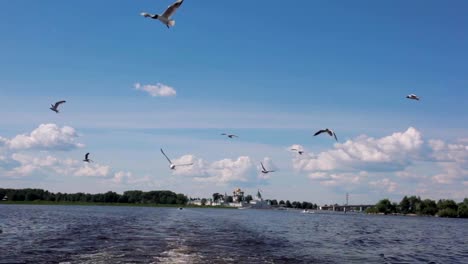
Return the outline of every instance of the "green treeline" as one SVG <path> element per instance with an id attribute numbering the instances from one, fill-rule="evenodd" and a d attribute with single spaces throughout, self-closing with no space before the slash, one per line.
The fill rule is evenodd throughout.
<path id="1" fill-rule="evenodd" d="M 433 200 L 427 199 L 421 200 L 420 197 L 413 196 L 409 197 L 405 196 L 399 204 L 393 203 L 388 199 L 384 199 L 380 201 L 373 207 L 366 210 L 367 213 L 399 214 L 410 214 L 426 216 L 453 217 L 468 218 L 468 198 L 465 198 L 464 201 L 458 204 L 455 201 L 442 199 L 437 202 Z"/>
<path id="2" fill-rule="evenodd" d="M 64 193 L 54 193 L 40 189 L 0 189 L 0 202 L 3 197 L 7 196 L 9 201 L 37 201 L 60 202 L 74 202 L 97 203 L 119 203 L 142 204 L 178 204 L 182 205 L 187 203 L 188 200 L 186 196 L 182 194 L 177 194 L 171 191 L 152 191 L 146 192 L 135 190 L 131 191 L 127 191 L 122 194 L 115 193 L 110 191 L 105 193 L 94 194 L 84 193 L 74 193 L 70 194 Z"/>

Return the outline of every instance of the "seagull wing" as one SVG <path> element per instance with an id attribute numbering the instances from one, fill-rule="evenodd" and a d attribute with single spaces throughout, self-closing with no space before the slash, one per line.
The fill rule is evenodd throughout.
<path id="1" fill-rule="evenodd" d="M 162 154 L 164 155 L 170 164 L 172 164 L 172 162 L 164 152 L 162 148 L 160 149 Z"/>
<path id="2" fill-rule="evenodd" d="M 267 171 L 264 166 L 262 162 L 261 163 L 262 169 L 265 171 Z"/>
<path id="3" fill-rule="evenodd" d="M 181 5 L 182 4 L 184 0 L 177 0 L 176 2 L 169 6 L 166 10 L 162 15 L 162 16 L 167 18 L 169 19 Z"/>
<path id="4" fill-rule="evenodd" d="M 324 132 L 326 132 L 326 130 L 320 130 L 318 131 L 313 135 L 316 136 Z"/>
<path id="5" fill-rule="evenodd" d="M 180 166 L 190 166 L 194 164 L 192 163 L 188 163 L 186 164 L 178 164 L 174 165 L 179 167 Z"/>
<path id="6" fill-rule="evenodd" d="M 86 153 L 85 156 L 85 158 L 87 161 L 90 153 Z"/>
<path id="7" fill-rule="evenodd" d="M 333 132 L 333 135 L 336 141 L 338 141 L 337 137 L 335 132 Z"/>
<path id="8" fill-rule="evenodd" d="M 61 101 L 59 101 L 55 103 L 54 108 L 56 108 L 61 104 L 65 103 L 67 101 L 63 100 Z"/>

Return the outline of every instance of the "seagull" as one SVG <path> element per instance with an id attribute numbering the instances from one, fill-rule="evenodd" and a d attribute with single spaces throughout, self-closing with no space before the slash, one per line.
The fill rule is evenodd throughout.
<path id="1" fill-rule="evenodd" d="M 93 162 L 90 158 L 89 160 L 89 154 L 91 153 L 86 153 L 85 155 L 85 159 L 83 161 L 88 163 Z"/>
<path id="2" fill-rule="evenodd" d="M 143 12 L 140 15 L 161 21 L 164 24 L 169 28 L 175 25 L 175 20 L 170 19 L 171 17 L 177 10 L 182 4 L 184 0 L 178 0 L 168 7 L 162 15 L 155 14 L 151 14 Z"/>
<path id="3" fill-rule="evenodd" d="M 59 101 L 54 104 L 51 104 L 51 108 L 50 109 L 55 112 L 58 113 L 59 113 L 58 108 L 60 105 L 66 102 L 65 100 L 61 100 L 63 101 Z"/>
<path id="4" fill-rule="evenodd" d="M 413 94 L 409 94 L 411 95 L 407 95 L 406 98 L 413 100 L 418 100 L 419 102 L 420 99 L 417 95 Z"/>
<path id="5" fill-rule="evenodd" d="M 234 137 L 238 138 L 238 136 L 233 134 L 229 134 L 224 133 L 220 134 L 226 136 L 230 138 L 234 138 Z"/>
<path id="6" fill-rule="evenodd" d="M 193 165 L 193 163 L 183 164 L 177 164 L 177 165 L 172 163 L 172 162 L 164 152 L 162 148 L 161 147 L 161 152 L 166 158 L 170 164 L 169 166 L 171 170 L 175 170 L 177 168 L 175 167 L 182 166 L 189 166 Z"/>
<path id="7" fill-rule="evenodd" d="M 293 148 L 290 150 L 295 151 L 300 155 L 301 155 L 305 152 L 302 150 L 300 150 L 298 149 Z"/>
<path id="8" fill-rule="evenodd" d="M 334 131 L 327 128 L 322 130 L 321 130 L 315 133 L 314 136 L 316 136 L 320 134 L 325 132 L 329 134 L 330 136 L 334 136 L 335 140 L 338 141 L 337 137 Z"/>
<path id="9" fill-rule="evenodd" d="M 261 161 L 262 171 L 261 172 L 265 174 L 272 172 L 274 172 L 274 170 L 266 170 L 262 162 Z"/>

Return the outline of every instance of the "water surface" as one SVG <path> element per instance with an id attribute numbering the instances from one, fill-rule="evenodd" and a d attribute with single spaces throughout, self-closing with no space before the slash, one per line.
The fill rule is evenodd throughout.
<path id="1" fill-rule="evenodd" d="M 302 214 L 298 211 L 204 209 L 151 208 L 133 207 L 63 206 L 0 205 L 0 263 L 468 263 L 468 221 L 463 219 L 446 219 L 430 217 L 410 217 L 331 213 Z"/>

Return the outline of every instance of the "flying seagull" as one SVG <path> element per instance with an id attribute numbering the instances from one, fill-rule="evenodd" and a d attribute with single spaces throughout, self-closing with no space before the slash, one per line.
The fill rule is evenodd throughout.
<path id="1" fill-rule="evenodd" d="M 177 168 L 175 167 L 182 166 L 189 166 L 193 165 L 193 163 L 183 164 L 173 164 L 172 162 L 164 152 L 162 148 L 161 147 L 161 152 L 166 158 L 170 164 L 169 166 L 171 170 L 175 170 Z"/>
<path id="2" fill-rule="evenodd" d="M 295 151 L 300 155 L 301 155 L 305 152 L 303 150 L 295 149 L 297 148 L 293 148 L 290 150 Z"/>
<path id="3" fill-rule="evenodd" d="M 418 100 L 419 102 L 420 99 L 417 95 L 413 94 L 409 94 L 411 95 L 407 95 L 406 98 L 413 100 Z"/>
<path id="4" fill-rule="evenodd" d="M 51 105 L 50 109 L 55 112 L 58 113 L 59 113 L 58 108 L 60 105 L 66 102 L 65 100 L 61 100 L 63 101 L 59 101 L 54 104 L 51 104 Z"/>
<path id="5" fill-rule="evenodd" d="M 88 163 L 93 162 L 90 158 L 89 160 L 89 154 L 91 153 L 86 153 L 85 155 L 85 159 L 83 161 Z"/>
<path id="6" fill-rule="evenodd" d="M 230 138 L 234 138 L 234 137 L 238 138 L 238 136 L 233 134 L 229 134 L 224 133 L 220 134 L 226 136 Z"/>
<path id="7" fill-rule="evenodd" d="M 175 20 L 170 19 L 171 17 L 177 10 L 182 4 L 184 0 L 178 0 L 168 7 L 162 15 L 155 14 L 151 14 L 143 12 L 141 14 L 142 16 L 147 17 L 161 21 L 164 24 L 169 28 L 175 25 Z"/>
<path id="8" fill-rule="evenodd" d="M 262 171 L 261 172 L 265 174 L 272 172 L 274 172 L 274 170 L 266 170 L 266 168 L 264 166 L 262 162 L 261 161 Z"/>
<path id="9" fill-rule="evenodd" d="M 334 136 L 335 140 L 338 141 L 337 137 L 334 131 L 327 128 L 326 129 L 320 130 L 313 135 L 316 136 L 320 134 L 325 132 L 329 134 L 330 136 Z"/>

